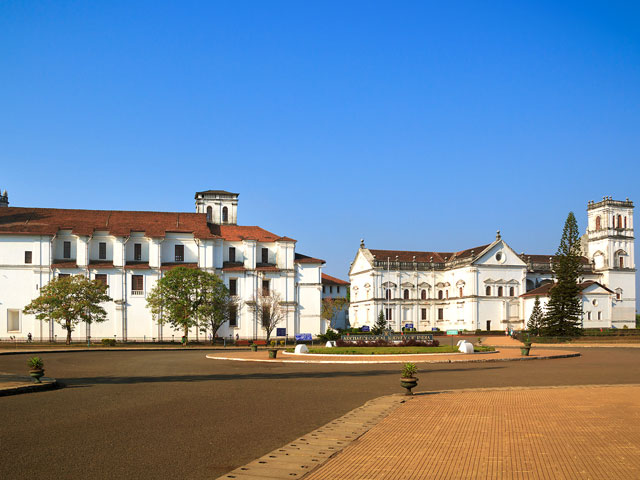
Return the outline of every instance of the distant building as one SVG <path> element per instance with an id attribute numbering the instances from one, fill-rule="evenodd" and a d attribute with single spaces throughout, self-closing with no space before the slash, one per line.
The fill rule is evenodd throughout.
<path id="1" fill-rule="evenodd" d="M 8 207 L 8 195 L 0 196 L 0 270 L 0 337 L 26 338 L 29 332 L 36 339 L 64 338 L 66 332 L 56 324 L 36 320 L 34 316 L 22 314 L 23 307 L 37 296 L 39 289 L 56 276 L 78 274 L 104 281 L 114 302 L 107 303 L 108 321 L 87 326 L 82 323 L 72 335 L 74 339 L 101 338 L 170 340 L 175 336 L 179 339 L 183 333 L 157 323 L 146 306 L 146 297 L 157 281 L 169 270 L 178 266 L 197 268 L 220 275 L 229 290 L 243 302 L 232 320 L 218 331 L 218 335 L 226 337 L 257 338 L 265 336 L 255 314 L 247 304 L 258 290 L 279 292 L 286 316 L 279 328 L 285 329 L 288 337 L 300 333 L 323 334 L 325 322 L 321 321 L 321 270 L 325 261 L 297 253 L 295 239 L 274 234 L 259 227 L 237 225 L 238 194 L 215 189 L 195 193 L 196 213 L 58 209 Z M 194 330 L 189 333 L 192 338 L 206 335 Z"/>
<path id="2" fill-rule="evenodd" d="M 348 296 L 349 282 L 322 273 L 322 300 L 339 298 L 342 299 L 347 299 Z M 348 305 L 346 305 L 339 311 L 338 311 L 331 323 L 331 327 L 335 329 L 343 329 L 348 327 Z"/>
<path id="3" fill-rule="evenodd" d="M 456 252 L 408 251 L 368 249 L 362 242 L 350 269 L 351 297 L 349 316 L 352 326 L 372 325 L 381 311 L 391 327 L 397 330 L 409 324 L 420 330 L 445 329 L 488 330 L 521 329 L 526 327 L 537 294 L 544 307 L 553 282 L 552 255 L 517 254 L 502 238 L 499 232 L 492 243 Z M 628 200 L 617 201 L 605 196 L 601 202 L 589 202 L 587 231 L 581 240 L 584 255 L 582 259 L 583 327 L 635 327 L 635 275 L 633 217 L 633 203 Z"/>

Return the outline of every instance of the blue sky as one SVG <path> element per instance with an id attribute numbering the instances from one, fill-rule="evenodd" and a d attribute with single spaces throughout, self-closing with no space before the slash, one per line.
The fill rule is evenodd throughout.
<path id="1" fill-rule="evenodd" d="M 635 2 L 191 2 L 73 2 L 61 1 L 0 2 L 0 188 L 9 190 L 12 206 L 192 211 L 195 190 L 222 189 L 240 192 L 239 223 L 256 225 L 298 239 L 298 251 L 327 259 L 325 272 L 345 278 L 362 236 L 371 248 L 456 251 L 492 241 L 498 228 L 514 250 L 545 254 L 556 250 L 567 213 L 573 209 L 584 231 L 587 201 L 607 195 L 640 201 L 640 7 Z"/>

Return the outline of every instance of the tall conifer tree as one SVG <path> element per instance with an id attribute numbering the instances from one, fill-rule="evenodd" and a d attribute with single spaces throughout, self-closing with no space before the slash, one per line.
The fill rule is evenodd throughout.
<path id="1" fill-rule="evenodd" d="M 559 248 L 553 260 L 553 265 L 556 281 L 549 293 L 549 298 L 544 319 L 542 333 L 549 336 L 574 336 L 582 334 L 582 306 L 581 291 L 578 284 L 581 273 L 581 250 L 578 226 L 574 214 L 570 212 L 566 220 Z"/>
<path id="2" fill-rule="evenodd" d="M 539 296 L 536 295 L 533 309 L 529 320 L 527 326 L 527 330 L 533 335 L 540 335 L 542 325 L 543 325 L 544 314 L 540 304 Z"/>

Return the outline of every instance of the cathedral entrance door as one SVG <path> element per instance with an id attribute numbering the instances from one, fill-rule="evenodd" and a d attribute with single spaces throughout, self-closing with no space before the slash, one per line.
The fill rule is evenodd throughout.
<path id="1" fill-rule="evenodd" d="M 486 330 L 489 331 L 491 330 L 491 321 L 486 321 Z"/>

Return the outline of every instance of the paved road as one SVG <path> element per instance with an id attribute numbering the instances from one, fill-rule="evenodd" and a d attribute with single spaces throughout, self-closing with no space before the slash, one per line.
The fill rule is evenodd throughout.
<path id="1" fill-rule="evenodd" d="M 204 352 L 104 352 L 43 354 L 48 374 L 68 385 L 59 390 L 0 398 L 0 478 L 139 478 L 214 478 L 316 428 L 373 398 L 398 391 L 398 365 L 354 365 L 266 364 L 206 360 Z M 492 386 L 637 383 L 640 373 L 638 350 L 622 348 L 580 350 L 584 357 L 542 361 L 439 365 L 421 368 L 419 391 Z M 0 373 L 23 373 L 27 355 L 0 356 Z"/>

